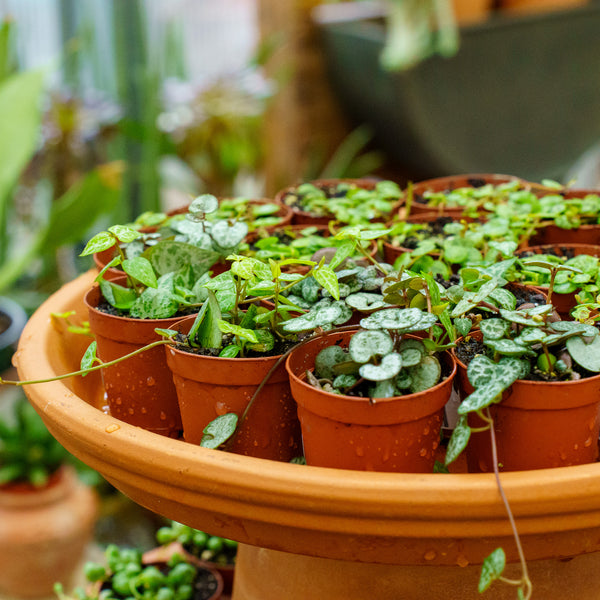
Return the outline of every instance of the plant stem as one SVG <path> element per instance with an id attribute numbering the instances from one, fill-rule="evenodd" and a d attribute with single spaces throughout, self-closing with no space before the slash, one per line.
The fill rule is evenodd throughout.
<path id="1" fill-rule="evenodd" d="M 19 386 L 56 381 L 80 375 L 84 376 L 90 373 L 116 364 L 150 349 L 165 344 L 172 343 L 172 339 L 162 339 L 135 350 L 128 354 L 108 362 L 84 369 L 46 379 L 21 381 L 13 381 L 5 380 L 0 377 L 0 384 Z"/>
<path id="2" fill-rule="evenodd" d="M 524 587 L 524 600 L 530 600 L 532 592 L 532 584 L 529 578 L 527 565 L 513 514 L 500 479 L 498 465 L 497 446 L 494 427 L 492 418 L 488 408 L 486 408 L 486 418 L 493 424 L 490 428 L 490 436 L 492 451 L 492 459 L 495 477 L 498 489 L 507 513 L 513 535 L 516 545 L 522 570 L 522 579 L 516 584 Z"/>

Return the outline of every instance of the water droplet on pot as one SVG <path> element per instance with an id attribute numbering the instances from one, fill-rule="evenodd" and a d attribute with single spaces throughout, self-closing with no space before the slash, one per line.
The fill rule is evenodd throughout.
<path id="1" fill-rule="evenodd" d="M 133 415 L 134 414 L 134 410 L 131 406 L 129 409 L 128 407 L 128 413 L 129 415 Z"/>
<path id="2" fill-rule="evenodd" d="M 430 432 L 430 427 L 428 426 L 427 425 L 423 431 L 423 435 L 427 436 Z"/>
<path id="3" fill-rule="evenodd" d="M 565 452 L 564 451 L 560 451 L 559 455 L 561 460 L 563 460 L 563 461 L 567 459 L 567 456 Z"/>
<path id="4" fill-rule="evenodd" d="M 592 431 L 594 430 L 595 426 L 595 419 L 593 419 L 589 421 L 588 426 L 589 430 Z"/>
<path id="5" fill-rule="evenodd" d="M 421 457 L 423 457 L 427 456 L 427 450 L 426 448 L 422 448 L 419 453 Z"/>
<path id="6" fill-rule="evenodd" d="M 591 437 L 588 437 L 584 443 L 585 448 L 586 447 L 590 447 L 593 441 Z"/>
<path id="7" fill-rule="evenodd" d="M 228 410 L 227 404 L 225 402 L 221 401 L 217 401 L 215 405 L 215 410 L 218 416 L 221 416 L 227 414 Z"/>
<path id="8" fill-rule="evenodd" d="M 359 446 L 358 445 L 355 449 L 356 455 L 360 457 L 363 457 L 365 454 L 364 448 Z"/>
<path id="9" fill-rule="evenodd" d="M 150 377 L 147 378 L 146 383 L 148 387 L 151 387 L 155 385 L 156 383 L 154 378 L 150 376 Z"/>
<path id="10" fill-rule="evenodd" d="M 437 555 L 437 554 L 435 550 L 430 550 L 426 552 L 423 557 L 426 561 L 431 561 L 435 559 Z"/>
<path id="11" fill-rule="evenodd" d="M 579 444 L 574 444 L 574 450 L 578 450 L 579 446 Z"/>
<path id="12" fill-rule="evenodd" d="M 456 560 L 456 564 L 460 567 L 467 567 L 469 564 L 469 562 L 465 556 L 461 554 L 459 554 Z"/>
<path id="13" fill-rule="evenodd" d="M 112 433 L 120 429 L 120 425 L 116 424 L 112 424 L 108 426 L 107 426 L 105 430 L 108 433 Z"/>
<path id="14" fill-rule="evenodd" d="M 120 406 L 122 403 L 122 399 L 119 397 L 115 399 L 115 404 Z"/>
<path id="15" fill-rule="evenodd" d="M 161 411 L 160 416 L 159 414 L 159 419 L 162 421 L 166 421 L 167 417 L 167 415 L 163 412 L 165 411 Z"/>
<path id="16" fill-rule="evenodd" d="M 140 410 L 141 414 L 146 414 L 148 413 L 148 409 L 146 407 L 142 407 Z"/>

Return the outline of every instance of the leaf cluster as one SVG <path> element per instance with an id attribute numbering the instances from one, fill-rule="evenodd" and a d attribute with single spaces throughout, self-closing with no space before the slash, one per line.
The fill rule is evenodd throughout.
<path id="1" fill-rule="evenodd" d="M 353 225 L 366 224 L 374 220 L 389 217 L 392 211 L 402 196 L 402 192 L 398 185 L 391 181 L 379 181 L 372 190 L 366 189 L 350 182 L 343 182 L 333 185 L 320 185 L 316 183 L 305 183 L 298 186 L 284 197 L 283 202 L 289 205 L 297 205 L 304 211 L 317 216 L 331 216 L 332 220 Z"/>
<path id="2" fill-rule="evenodd" d="M 405 337 L 405 334 L 428 330 L 438 321 L 436 316 L 416 308 L 390 308 L 376 311 L 361 320 L 359 330 L 353 334 L 347 349 L 337 346 L 326 347 L 316 356 L 314 373 L 308 379 L 316 386 L 331 392 L 346 394 L 354 390 L 359 391 L 359 386 L 366 387 L 368 398 L 384 398 L 423 391 L 437 384 L 441 376 L 441 366 L 437 357 L 428 351 L 424 342 L 420 339 Z"/>
<path id="3" fill-rule="evenodd" d="M 121 548 L 112 543 L 104 550 L 106 565 L 89 561 L 84 566 L 84 572 L 88 585 L 86 589 L 79 587 L 75 589 L 71 598 L 65 595 L 60 584 L 56 586 L 55 590 L 60 600 L 190 600 L 194 593 L 194 585 L 198 572 L 196 567 L 188 563 L 181 555 L 175 554 L 168 560 L 164 570 L 155 565 L 147 565 L 142 562 L 142 552 L 134 548 Z"/>

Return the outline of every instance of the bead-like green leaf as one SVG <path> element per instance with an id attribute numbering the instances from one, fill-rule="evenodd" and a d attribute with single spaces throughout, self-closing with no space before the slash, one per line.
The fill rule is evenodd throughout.
<path id="1" fill-rule="evenodd" d="M 349 353 L 353 361 L 360 363 L 366 363 L 372 358 L 385 355 L 392 352 L 394 344 L 392 339 L 387 332 L 379 330 L 360 330 L 352 336 L 349 346 Z"/>

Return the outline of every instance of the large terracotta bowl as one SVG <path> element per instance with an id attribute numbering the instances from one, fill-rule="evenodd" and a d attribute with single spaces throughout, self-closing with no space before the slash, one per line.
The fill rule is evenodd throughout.
<path id="1" fill-rule="evenodd" d="M 53 435 L 67 448 L 141 506 L 197 528 L 242 542 L 238 581 L 233 599 L 360 598 L 342 591 L 357 577 L 380 573 L 369 597 L 387 597 L 382 587 L 395 580 L 397 587 L 408 585 L 409 573 L 415 581 L 414 590 L 393 596 L 415 599 L 477 598 L 477 566 L 492 549 L 503 545 L 509 560 L 516 560 L 515 546 L 493 474 L 391 474 L 302 466 L 225 453 L 154 434 L 113 418 L 102 410 L 103 394 L 98 377 L 91 376 L 25 386 L 25 392 Z M 581 569 L 598 569 L 600 558 L 600 464 L 502 474 L 502 481 L 513 509 L 532 573 L 540 562 L 538 589 L 556 590 L 561 580 L 570 586 L 564 595 L 538 597 L 595 598 L 582 592 Z M 94 277 L 91 271 L 63 287 L 35 311 L 22 336 L 15 360 L 21 380 L 52 377 L 76 369 L 89 338 L 67 332 L 64 322 L 50 315 L 75 310 L 82 321 L 88 317 L 82 300 Z M 318 588 L 337 588 L 330 595 L 310 595 L 306 587 L 313 576 Z M 441 582 L 439 594 L 433 591 L 437 573 L 453 580 L 452 584 Z M 276 574 L 264 574 L 269 564 L 280 569 Z M 515 598 L 515 590 L 506 586 L 510 597 Z M 462 592 L 448 592 L 461 584 Z M 567 562 L 554 559 L 578 557 Z"/>

